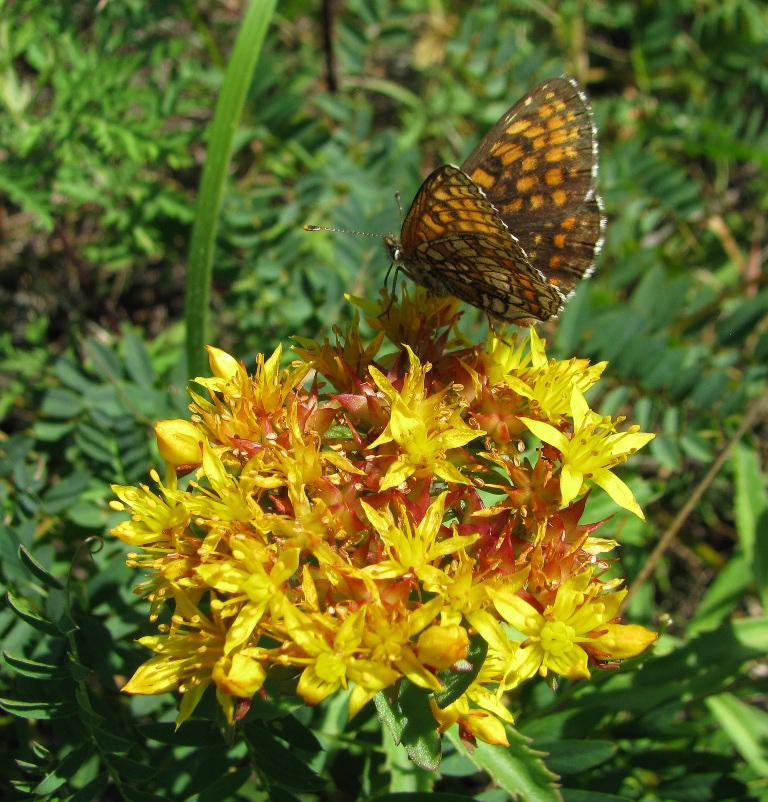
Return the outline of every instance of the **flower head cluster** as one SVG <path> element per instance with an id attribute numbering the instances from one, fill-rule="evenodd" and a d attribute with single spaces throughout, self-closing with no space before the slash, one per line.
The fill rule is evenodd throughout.
<path id="1" fill-rule="evenodd" d="M 254 374 L 219 349 L 209 348 L 212 377 L 196 379 L 209 396 L 193 395 L 191 420 L 164 421 L 155 426 L 166 478 L 152 474 L 158 493 L 145 486 L 113 488 L 132 516 L 112 532 L 137 549 L 128 559 L 147 573 L 139 589 L 150 601 L 153 619 L 168 609 L 157 635 L 140 640 L 156 654 L 137 671 L 124 690 L 135 693 L 182 692 L 179 723 L 190 714 L 210 683 L 230 720 L 254 696 L 282 684 L 312 705 L 348 687 L 350 714 L 404 678 L 428 692 L 439 730 L 457 722 L 464 738 L 506 744 L 503 721 L 512 722 L 502 695 L 532 677 L 551 673 L 573 679 L 590 677 L 590 668 L 637 655 L 656 638 L 648 629 L 620 624 L 616 616 L 625 592 L 603 576 L 608 564 L 601 556 L 614 542 L 591 537 L 597 525 L 579 524 L 589 482 L 600 486 L 618 505 L 643 516 L 630 490 L 612 471 L 653 437 L 590 411 L 583 392 L 598 381 L 605 364 L 548 359 L 534 330 L 521 341 L 492 333 L 485 344 L 473 347 L 458 336 L 456 302 L 417 291 L 396 305 L 360 301 L 378 335 L 364 345 L 356 323 L 330 343 L 299 340 L 300 361 L 281 369 L 281 349 L 258 363 Z M 472 679 L 455 699 L 441 697 L 447 673 L 469 667 Z M 480 662 L 467 664 L 471 637 L 487 644 Z"/>

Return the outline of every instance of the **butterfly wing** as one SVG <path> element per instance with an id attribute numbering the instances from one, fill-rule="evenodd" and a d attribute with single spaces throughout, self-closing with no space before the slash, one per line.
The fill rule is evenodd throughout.
<path id="1" fill-rule="evenodd" d="M 540 272 L 532 266 L 521 249 L 510 248 L 510 237 L 507 232 L 485 233 L 464 232 L 450 237 L 421 243 L 417 248 L 412 261 L 428 272 L 431 280 L 439 283 L 440 294 L 451 294 L 483 310 L 493 318 L 505 322 L 529 325 L 536 321 L 544 321 L 558 314 L 566 300 L 557 287 L 549 283 Z"/>
<path id="2" fill-rule="evenodd" d="M 444 165 L 434 171 L 422 184 L 403 223 L 401 235 L 401 246 L 406 259 L 421 243 L 471 231 L 477 233 L 493 233 L 507 229 L 498 212 L 479 187 L 460 169 L 452 165 Z M 516 244 L 515 238 L 510 236 L 513 248 Z"/>
<path id="3" fill-rule="evenodd" d="M 558 289 L 547 282 L 542 273 L 533 267 L 525 252 L 480 188 L 462 170 L 447 164 L 432 173 L 420 188 L 404 222 L 401 237 L 402 261 L 410 276 L 435 294 L 456 296 L 502 321 L 511 322 L 526 319 L 546 320 L 557 313 L 565 300 Z"/>
<path id="4" fill-rule="evenodd" d="M 483 191 L 533 263 L 565 293 L 570 292 L 578 280 L 590 271 L 603 238 L 604 222 L 600 201 L 595 192 L 597 165 L 597 140 L 591 109 L 575 82 L 565 78 L 556 78 L 540 83 L 519 100 L 489 131 L 463 164 L 462 169 Z"/>

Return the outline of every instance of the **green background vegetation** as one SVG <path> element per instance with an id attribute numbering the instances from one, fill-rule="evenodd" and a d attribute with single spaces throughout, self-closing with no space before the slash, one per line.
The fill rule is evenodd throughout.
<path id="1" fill-rule="evenodd" d="M 485 131 L 528 87 L 549 76 L 576 76 L 591 98 L 600 134 L 600 184 L 609 220 L 607 241 L 592 280 L 584 283 L 557 322 L 540 328 L 553 355 L 611 361 L 593 406 L 606 414 L 624 414 L 658 437 L 622 470 L 648 515 L 646 524 L 622 513 L 600 531 L 620 541 L 620 568 L 630 581 L 645 573 L 627 619 L 657 627 L 672 619 L 652 657 L 552 691 L 541 685 L 512 699 L 522 737 L 508 750 L 478 749 L 472 759 L 448 736 L 438 777 L 415 771 L 369 710 L 347 725 L 341 702 L 280 717 L 276 709 L 255 710 L 234 745 L 221 738 L 210 703 L 174 735 L 174 698 L 127 698 L 117 688 L 149 654 L 133 641 L 146 631 L 146 606 L 130 590 L 139 578 L 124 566 L 125 546 L 104 534 L 120 517 L 108 510 L 109 483 L 137 484 L 158 461 L 150 428 L 155 420 L 187 414 L 183 316 L 190 238 L 209 127 L 246 3 L 121 1 L 59 3 L 0 0 L 0 305 L 6 325 L 0 328 L 0 553 L 0 576 L 11 596 L 0 612 L 4 651 L 0 795 L 8 799 L 365 799 L 403 790 L 500 800 L 689 800 L 768 799 L 768 716 L 765 712 L 767 516 L 765 461 L 768 298 L 765 269 L 768 199 L 768 7 L 760 0 L 706 0 L 483 3 L 363 0 L 282 3 L 272 18 L 236 130 L 216 238 L 209 340 L 250 364 L 294 335 L 321 337 L 352 318 L 344 293 L 375 295 L 388 265 L 379 240 L 301 231 L 306 222 L 386 234 L 399 226 L 395 190 L 408 202 L 429 170 L 445 162 L 460 163 Z M 465 331 L 478 339 L 486 326 L 483 315 L 467 309 Z M 590 520 L 613 511 L 590 499 Z"/>

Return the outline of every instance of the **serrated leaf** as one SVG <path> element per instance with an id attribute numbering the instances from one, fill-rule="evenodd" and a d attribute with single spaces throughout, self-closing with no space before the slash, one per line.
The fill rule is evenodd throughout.
<path id="1" fill-rule="evenodd" d="M 532 749 L 530 745 L 531 741 L 511 727 L 505 727 L 510 746 L 506 747 L 479 743 L 469 755 L 469 759 L 480 769 L 487 772 L 498 786 L 506 791 L 512 800 L 523 802 L 561 802 L 561 797 L 556 780 L 557 776 L 549 770 L 544 762 L 545 754 Z M 456 728 L 452 728 L 447 733 L 458 750 L 463 748 Z"/>

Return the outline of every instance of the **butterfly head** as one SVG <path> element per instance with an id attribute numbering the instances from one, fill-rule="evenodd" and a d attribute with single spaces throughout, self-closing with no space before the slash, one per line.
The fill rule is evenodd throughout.
<path id="1" fill-rule="evenodd" d="M 403 259 L 403 253 L 401 243 L 394 235 L 391 234 L 384 237 L 384 241 L 390 261 L 397 264 L 402 263 Z"/>

